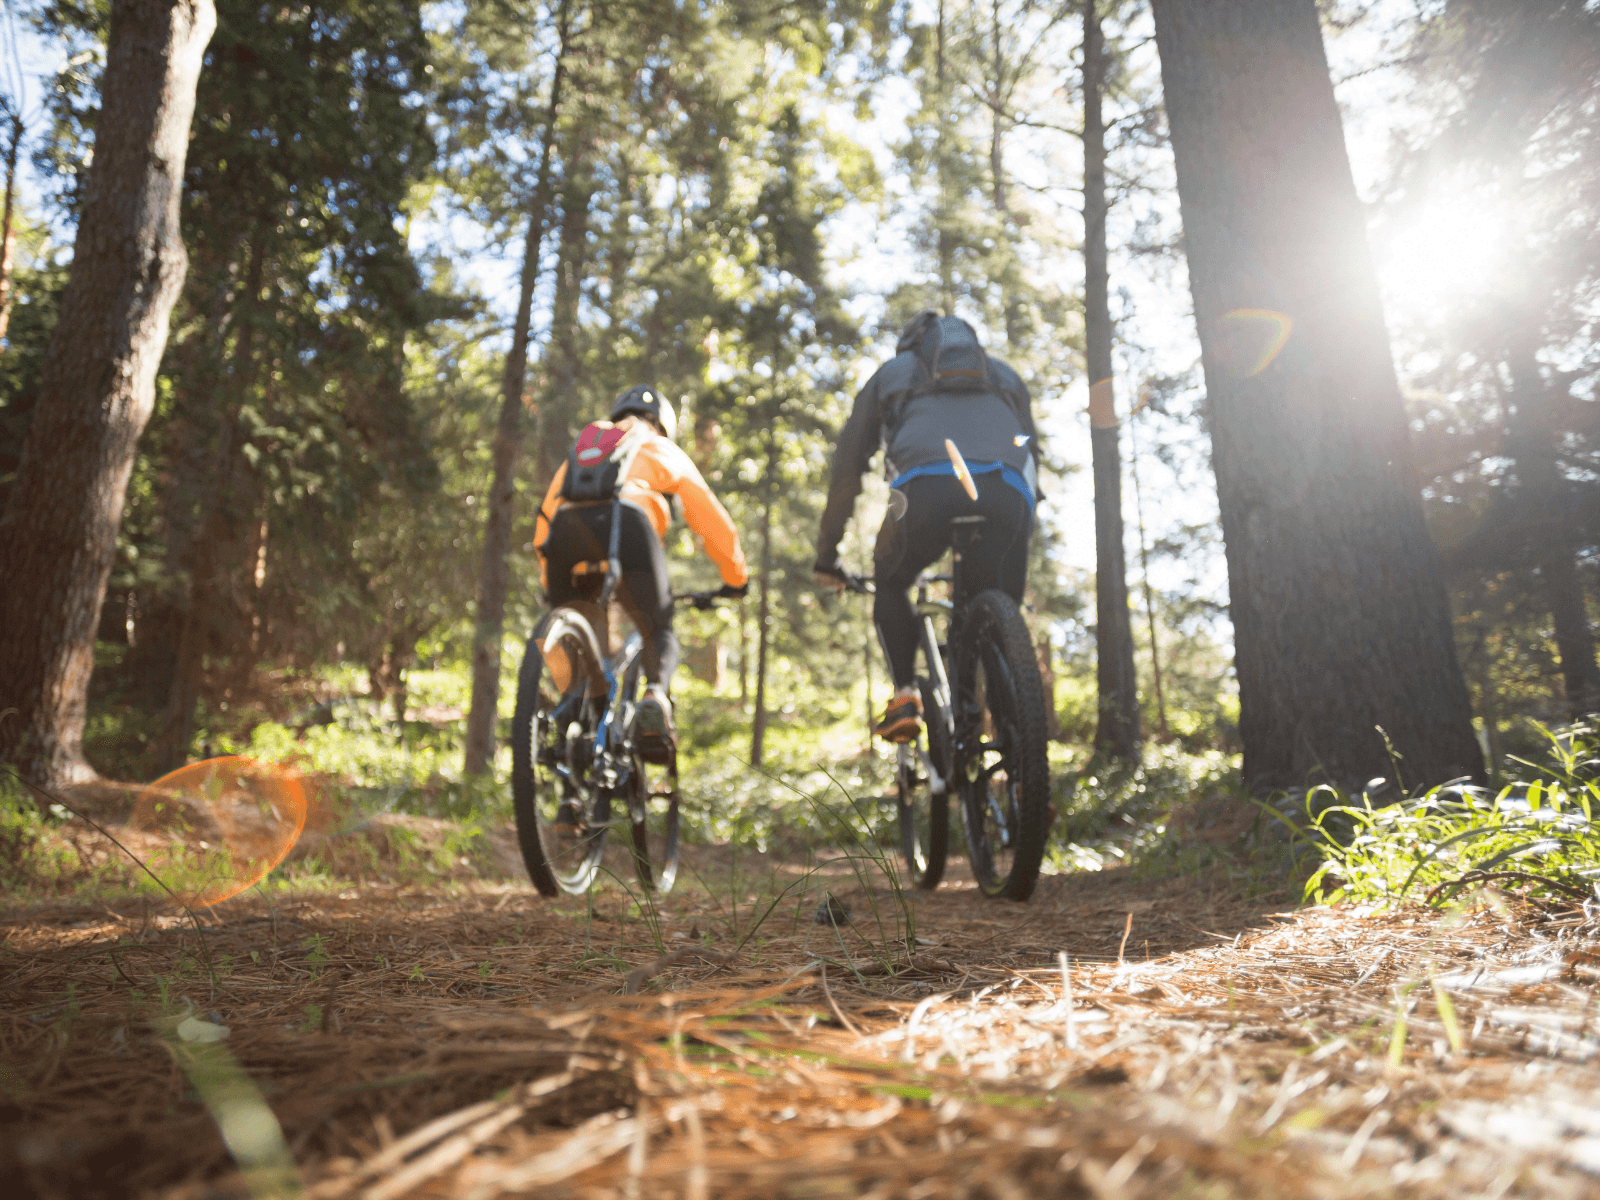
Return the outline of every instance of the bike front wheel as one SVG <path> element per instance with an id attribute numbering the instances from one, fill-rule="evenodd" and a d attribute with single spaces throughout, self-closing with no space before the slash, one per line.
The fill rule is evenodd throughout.
<path id="1" fill-rule="evenodd" d="M 549 615 L 529 638 L 519 672 L 511 739 L 513 808 L 521 852 L 532 882 L 543 895 L 580 894 L 589 888 L 599 867 L 610 816 L 610 792 L 595 785 L 593 766 L 597 732 L 608 692 L 594 634 L 582 615 L 559 608 Z"/>
<path id="2" fill-rule="evenodd" d="M 1029 633 L 1015 602 L 999 589 L 981 592 L 969 606 L 957 652 L 957 741 L 954 768 L 972 869 L 982 891 L 990 897 L 1027 900 L 1037 883 L 1048 833 L 1049 791 L 1045 698 Z"/>

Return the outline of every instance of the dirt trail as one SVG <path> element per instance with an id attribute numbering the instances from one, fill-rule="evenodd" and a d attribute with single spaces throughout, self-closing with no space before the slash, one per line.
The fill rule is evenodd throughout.
<path id="1" fill-rule="evenodd" d="M 691 848 L 685 886 L 652 911 L 611 890 L 593 903 L 547 901 L 514 884 L 452 891 L 373 885 L 278 902 L 236 899 L 203 916 L 205 932 L 142 902 L 34 905 L 5 912 L 0 970 L 0 1178 L 26 1180 L 35 1197 L 280 1195 L 279 1159 L 227 1125 L 271 1110 L 296 1173 L 324 1200 L 516 1194 L 591 1196 L 1137 1196 L 1594 1195 L 1600 1185 L 1600 1113 L 1590 1020 L 1600 929 L 1580 916 L 1487 906 L 1450 924 L 1424 911 L 1301 910 L 1241 898 L 1222 877 L 1140 878 L 1124 870 L 1046 879 L 1031 905 L 987 903 L 960 880 L 904 909 L 888 887 L 864 888 L 846 863 L 816 869 L 726 848 Z M 822 888 L 841 899 L 850 921 L 839 928 L 813 919 Z M 629 972 L 666 960 L 637 996 L 622 995 Z M 1068 998 L 1058 953 L 1071 956 Z"/>

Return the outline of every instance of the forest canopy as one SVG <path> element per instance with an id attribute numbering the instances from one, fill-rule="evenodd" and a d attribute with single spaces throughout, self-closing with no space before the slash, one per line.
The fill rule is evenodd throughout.
<path id="1" fill-rule="evenodd" d="M 757 578 L 744 606 L 679 618 L 689 650 L 679 692 L 692 751 L 841 759 L 860 751 L 888 689 L 866 605 L 834 597 L 811 577 L 815 535 L 839 425 L 903 322 L 927 306 L 962 315 L 1031 388 L 1043 438 L 1042 502 L 1026 601 L 1063 761 L 1134 755 L 1153 741 L 1257 762 L 1265 786 L 1359 781 L 1331 749 L 1269 762 L 1250 712 L 1294 694 L 1296 728 L 1353 722 L 1383 763 L 1382 749 L 1358 697 L 1378 687 L 1283 623 L 1291 610 L 1412 612 L 1385 588 L 1412 586 L 1418 617 L 1395 617 L 1394 646 L 1435 645 L 1440 690 L 1462 695 L 1451 763 L 1496 775 L 1550 725 L 1600 709 L 1594 642 L 1600 522 L 1595 324 L 1600 283 L 1599 13 L 1579 0 L 1329 3 L 1269 5 L 1287 33 L 1326 45 L 1333 172 L 1352 179 L 1346 236 L 1301 227 L 1277 277 L 1359 264 L 1353 294 L 1372 288 L 1371 320 L 1319 335 L 1320 308 L 1242 296 L 1211 322 L 1204 195 L 1182 137 L 1206 123 L 1174 81 L 1182 38 L 1203 46 L 1189 3 L 1002 0 L 786 6 L 637 0 L 262 7 L 221 0 L 198 82 L 180 205 L 187 268 L 130 475 L 96 639 L 83 749 L 100 773 L 141 780 L 210 752 L 296 753 L 346 780 L 444 804 L 470 803 L 473 776 L 490 767 L 521 643 L 540 611 L 533 511 L 577 431 L 631 384 L 651 383 L 680 408 L 679 441 L 736 520 Z M 58 70 L 12 79 L 0 400 L 0 509 L 9 519 L 92 165 L 110 26 L 104 6 L 22 5 L 21 43 L 62 49 Z M 1413 518 L 1344 504 L 1377 493 L 1334 460 L 1328 432 L 1354 423 L 1359 450 L 1416 510 L 1417 540 L 1307 542 L 1293 592 L 1227 593 L 1246 577 L 1240 446 L 1281 470 L 1267 489 L 1300 519 L 1397 529 Z M 1246 406 L 1339 352 L 1370 341 L 1382 379 L 1332 417 L 1281 410 L 1318 456 L 1266 441 Z M 1119 595 L 1097 590 L 1094 517 L 1116 480 Z M 1111 387 L 1119 459 L 1091 460 L 1091 384 Z M 864 571 L 886 497 L 874 482 L 846 537 L 846 558 Z M 666 546 L 681 587 L 712 586 L 715 574 L 680 523 Z M 1109 735 L 1106 656 L 1115 650 L 1134 682 L 1118 741 Z M 1270 19 L 1245 17 L 1226 54 L 1278 36 Z M 502 506 L 499 600 L 484 565 L 494 506 Z M 1249 664 L 1267 625 L 1282 634 L 1265 671 Z M 1366 632 L 1347 639 L 1354 660 L 1389 659 Z"/>

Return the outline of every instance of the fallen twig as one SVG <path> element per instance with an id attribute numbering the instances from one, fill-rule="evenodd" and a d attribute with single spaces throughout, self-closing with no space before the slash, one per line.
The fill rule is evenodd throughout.
<path id="1" fill-rule="evenodd" d="M 686 946 L 675 950 L 648 964 L 635 969 L 625 978 L 624 995 L 636 995 L 644 983 L 656 975 L 678 963 L 694 957 L 699 957 L 708 961 L 725 964 L 735 961 L 738 956 L 738 951 L 724 952 L 700 946 Z"/>

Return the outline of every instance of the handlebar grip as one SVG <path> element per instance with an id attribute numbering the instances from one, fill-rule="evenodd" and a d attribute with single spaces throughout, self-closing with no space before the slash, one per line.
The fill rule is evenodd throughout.
<path id="1" fill-rule="evenodd" d="M 713 609 L 718 595 L 716 591 L 705 591 L 703 592 L 695 592 L 673 593 L 672 597 L 674 601 L 685 602 L 698 611 L 709 611 Z"/>
<path id="2" fill-rule="evenodd" d="M 875 586 L 873 577 L 844 572 L 843 576 L 850 591 L 860 594 L 869 595 L 875 595 Z"/>

